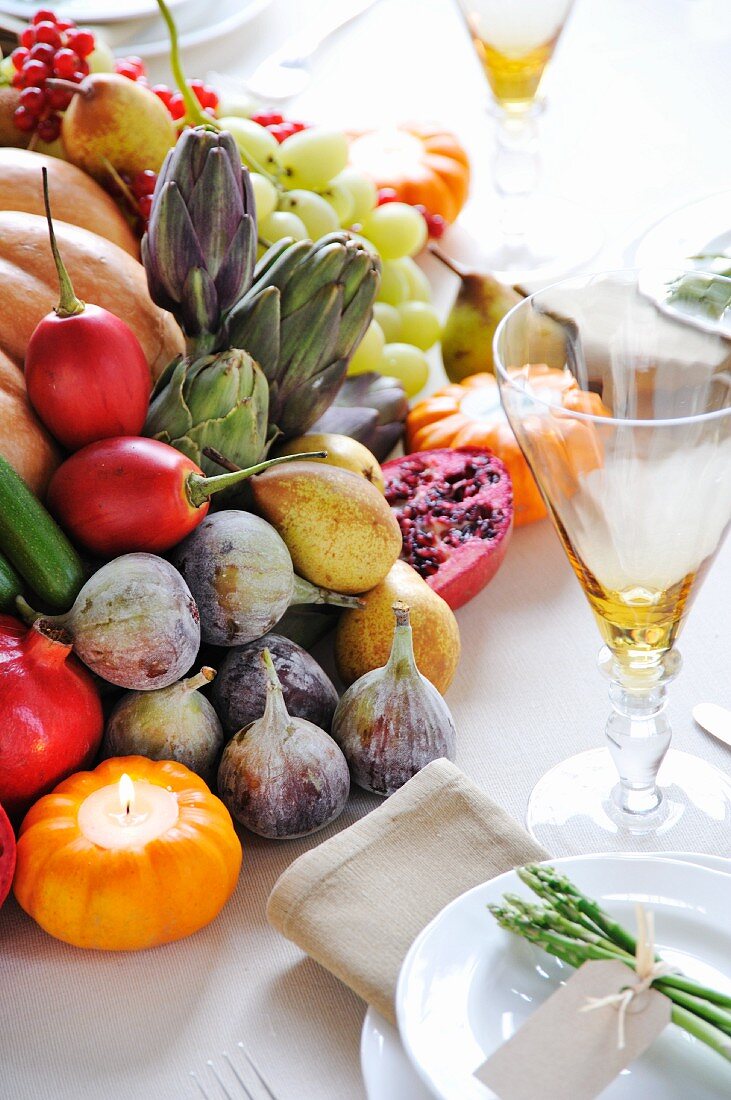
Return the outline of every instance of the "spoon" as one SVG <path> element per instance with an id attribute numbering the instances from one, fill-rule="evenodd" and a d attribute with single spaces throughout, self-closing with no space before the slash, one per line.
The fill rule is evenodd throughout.
<path id="1" fill-rule="evenodd" d="M 692 714 L 695 721 L 710 734 L 731 747 L 731 711 L 719 705 L 712 703 L 700 703 L 693 708 Z"/>

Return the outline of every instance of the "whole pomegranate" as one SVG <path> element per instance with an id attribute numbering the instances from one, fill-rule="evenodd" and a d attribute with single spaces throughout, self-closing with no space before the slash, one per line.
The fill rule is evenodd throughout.
<path id="1" fill-rule="evenodd" d="M 10 616 L 0 616 L 0 801 L 11 818 L 19 819 L 36 799 L 54 787 L 60 780 L 91 762 L 101 741 L 103 720 L 100 698 L 91 676 L 71 653 L 71 642 L 68 633 L 46 620 L 40 619 L 30 628 Z"/>
<path id="2" fill-rule="evenodd" d="M 386 498 L 394 511 L 403 536 L 402 557 L 454 610 L 472 599 L 494 576 L 503 560 L 513 527 L 513 494 L 511 480 L 504 463 L 487 449 L 475 447 L 423 451 L 394 459 L 383 465 Z"/>

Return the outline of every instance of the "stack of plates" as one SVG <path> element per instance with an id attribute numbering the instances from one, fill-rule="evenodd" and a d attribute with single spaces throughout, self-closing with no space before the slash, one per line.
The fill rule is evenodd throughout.
<path id="1" fill-rule="evenodd" d="M 361 1043 L 361 1063 L 369 1100 L 494 1100 L 494 1094 L 472 1074 L 573 971 L 499 927 L 485 907 L 507 892 L 530 894 L 511 871 L 464 894 L 445 908 L 415 940 L 403 965 L 397 991 L 398 1032 L 370 1008 L 365 1018 Z M 553 861 L 588 895 L 596 898 L 627 927 L 634 927 L 634 905 L 639 901 L 654 912 L 658 952 L 675 967 L 717 989 L 731 993 L 731 928 L 727 917 L 731 892 L 731 859 L 670 852 L 657 857 L 637 854 L 574 857 Z M 729 1095 L 729 1068 L 716 1053 L 672 1026 L 601 1095 L 609 1100 L 688 1100 L 721 1100 Z"/>
<path id="2" fill-rule="evenodd" d="M 72 19 L 78 24 L 96 29 L 117 54 L 150 58 L 165 55 L 169 48 L 169 40 L 155 0 L 54 0 L 50 6 L 57 15 Z M 196 46 L 222 38 L 252 19 L 269 4 L 272 0 L 217 0 L 213 5 L 206 0 L 168 0 L 168 6 L 174 10 L 182 48 Z M 0 12 L 29 20 L 40 5 L 39 0 L 0 0 Z"/>

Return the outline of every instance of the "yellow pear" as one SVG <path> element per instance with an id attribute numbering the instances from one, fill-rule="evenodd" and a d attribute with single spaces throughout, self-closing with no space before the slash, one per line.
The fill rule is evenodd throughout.
<path id="1" fill-rule="evenodd" d="M 291 455 L 304 452 L 327 451 L 327 457 L 315 460 L 348 470 L 364 478 L 376 486 L 381 492 L 385 492 L 385 484 L 381 468 L 375 457 L 363 444 L 348 436 L 334 433 L 308 433 L 287 441 L 276 449 L 277 455 Z"/>

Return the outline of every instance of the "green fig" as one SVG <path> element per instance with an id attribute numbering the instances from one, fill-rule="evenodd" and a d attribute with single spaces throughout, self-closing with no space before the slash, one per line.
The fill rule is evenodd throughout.
<path id="1" fill-rule="evenodd" d="M 489 274 L 467 271 L 432 244 L 429 249 L 442 263 L 459 276 L 461 283 L 457 296 L 443 330 L 441 340 L 442 355 L 445 372 L 451 382 L 460 382 L 469 376 L 487 371 L 495 373 L 492 347 L 494 334 L 499 323 L 511 308 L 524 298 L 518 291 L 501 283 Z"/>

